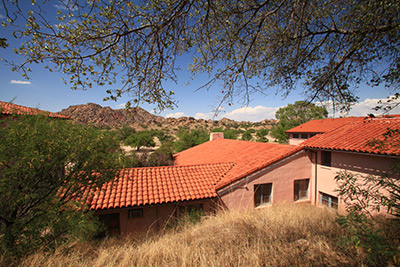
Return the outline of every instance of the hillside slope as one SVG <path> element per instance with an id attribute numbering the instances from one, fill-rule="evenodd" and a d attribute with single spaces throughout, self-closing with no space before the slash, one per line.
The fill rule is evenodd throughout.
<path id="1" fill-rule="evenodd" d="M 59 114 L 67 116 L 76 121 L 82 123 L 88 124 L 93 124 L 101 127 L 105 126 L 114 127 L 122 125 L 137 123 L 158 122 L 163 120 L 164 118 L 154 115 L 139 107 L 133 110 L 129 111 L 125 109 L 119 109 L 115 110 L 108 107 L 103 107 L 97 104 L 91 103 L 83 105 L 74 105 L 62 110 Z"/>
<path id="2" fill-rule="evenodd" d="M 79 123 L 90 124 L 100 127 L 109 127 L 113 128 L 128 125 L 140 130 L 147 129 L 160 129 L 164 127 L 170 128 L 175 127 L 184 127 L 195 128 L 200 127 L 207 128 L 245 125 L 252 127 L 264 128 L 265 127 L 270 128 L 271 125 L 275 124 L 275 120 L 265 120 L 257 123 L 247 122 L 239 122 L 225 118 L 223 118 L 217 121 L 213 120 L 196 119 L 192 117 L 168 118 L 154 115 L 147 111 L 139 107 L 128 111 L 125 109 L 112 109 L 109 107 L 103 107 L 97 104 L 91 103 L 81 105 L 73 105 L 57 113 L 69 117 L 73 120 Z"/>

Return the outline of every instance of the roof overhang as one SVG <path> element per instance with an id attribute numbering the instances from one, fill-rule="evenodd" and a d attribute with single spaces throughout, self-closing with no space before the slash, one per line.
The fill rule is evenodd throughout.
<path id="1" fill-rule="evenodd" d="M 243 177 L 239 179 L 216 190 L 218 196 L 222 196 L 230 192 L 234 189 L 242 187 L 257 178 L 269 172 L 274 169 L 279 167 L 285 164 L 298 156 L 306 153 L 306 152 L 305 148 L 294 153 L 267 166 L 261 169 Z"/>

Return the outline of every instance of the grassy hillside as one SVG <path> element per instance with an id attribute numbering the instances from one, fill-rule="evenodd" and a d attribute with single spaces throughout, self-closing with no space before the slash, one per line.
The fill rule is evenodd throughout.
<path id="1" fill-rule="evenodd" d="M 133 238 L 117 239 L 110 239 L 95 243 L 77 243 L 58 248 L 54 253 L 46 255 L 40 252 L 24 260 L 21 266 L 127 266 L 345 266 L 357 266 L 362 265 L 364 258 L 360 251 L 348 248 L 344 249 L 337 246 L 338 239 L 342 234 L 338 226 L 335 222 L 335 214 L 329 210 L 307 205 L 279 205 L 244 213 L 234 212 L 222 212 L 215 216 L 206 217 L 196 225 L 186 224 L 179 229 L 166 231 L 162 234 L 139 240 Z"/>

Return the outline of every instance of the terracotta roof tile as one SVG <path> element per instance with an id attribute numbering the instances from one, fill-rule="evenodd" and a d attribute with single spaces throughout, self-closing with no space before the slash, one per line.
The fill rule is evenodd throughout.
<path id="1" fill-rule="evenodd" d="M 0 110 L 1 114 L 10 115 L 14 114 L 19 115 L 35 115 L 40 114 L 47 115 L 50 117 L 57 118 L 68 119 L 69 117 L 54 113 L 28 107 L 0 101 Z"/>
<path id="2" fill-rule="evenodd" d="M 376 119 L 370 119 L 353 122 L 349 122 L 339 127 L 325 133 L 317 135 L 307 140 L 300 145 L 307 148 L 322 149 L 337 150 L 357 152 L 380 154 L 385 154 L 389 155 L 391 154 L 400 155 L 400 131 L 400 118 L 378 118 Z M 379 147 L 374 147 L 367 144 L 373 140 L 383 141 L 384 135 L 390 129 L 395 130 L 394 134 L 386 137 L 388 138 L 385 146 Z"/>
<path id="3" fill-rule="evenodd" d="M 200 164 L 206 164 L 226 162 L 232 162 L 236 165 L 216 184 L 216 188 L 219 189 L 235 181 L 263 168 L 303 149 L 302 147 L 290 145 L 267 143 L 254 142 L 224 139 L 216 139 L 191 148 L 176 154 L 175 155 L 175 165 Z"/>
<path id="4" fill-rule="evenodd" d="M 356 121 L 361 121 L 365 119 L 365 117 L 345 117 L 343 118 L 333 118 L 312 120 L 293 128 L 286 131 L 286 133 L 323 133 L 343 125 L 349 122 Z"/>
<path id="5" fill-rule="evenodd" d="M 341 126 L 349 122 L 363 121 L 370 117 L 344 117 L 342 118 L 337 118 L 319 119 L 310 121 L 293 128 L 286 131 L 286 133 L 323 133 L 333 129 Z M 396 114 L 392 115 L 385 115 L 381 117 L 377 117 L 376 119 L 385 118 L 400 118 L 400 114 Z"/>
<path id="6" fill-rule="evenodd" d="M 215 183 L 219 180 L 233 167 L 234 163 L 223 163 L 221 164 L 211 164 L 180 166 L 174 166 L 143 168 L 133 168 L 121 170 L 114 180 L 103 185 L 102 188 L 92 193 L 92 197 L 87 201 L 92 210 L 119 208 L 134 206 L 158 204 L 179 201 L 191 200 L 208 198 L 217 196 L 215 188 Z"/>

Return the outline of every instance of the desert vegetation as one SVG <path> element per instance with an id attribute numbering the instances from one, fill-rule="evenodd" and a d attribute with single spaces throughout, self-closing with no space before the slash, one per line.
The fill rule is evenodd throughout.
<path id="1" fill-rule="evenodd" d="M 221 211 L 215 216 L 203 216 L 199 223 L 194 223 L 189 220 L 173 229 L 165 229 L 162 233 L 152 234 L 139 238 L 133 236 L 122 238 L 111 238 L 99 241 L 83 242 L 71 242 L 57 248 L 52 252 L 40 251 L 21 260 L 20 266 L 142 266 L 345 266 L 362 266 L 368 263 L 366 255 L 361 248 L 340 246 L 340 240 L 349 234 L 342 230 L 336 221 L 337 215 L 333 211 L 308 205 L 282 205 L 244 212 Z"/>

